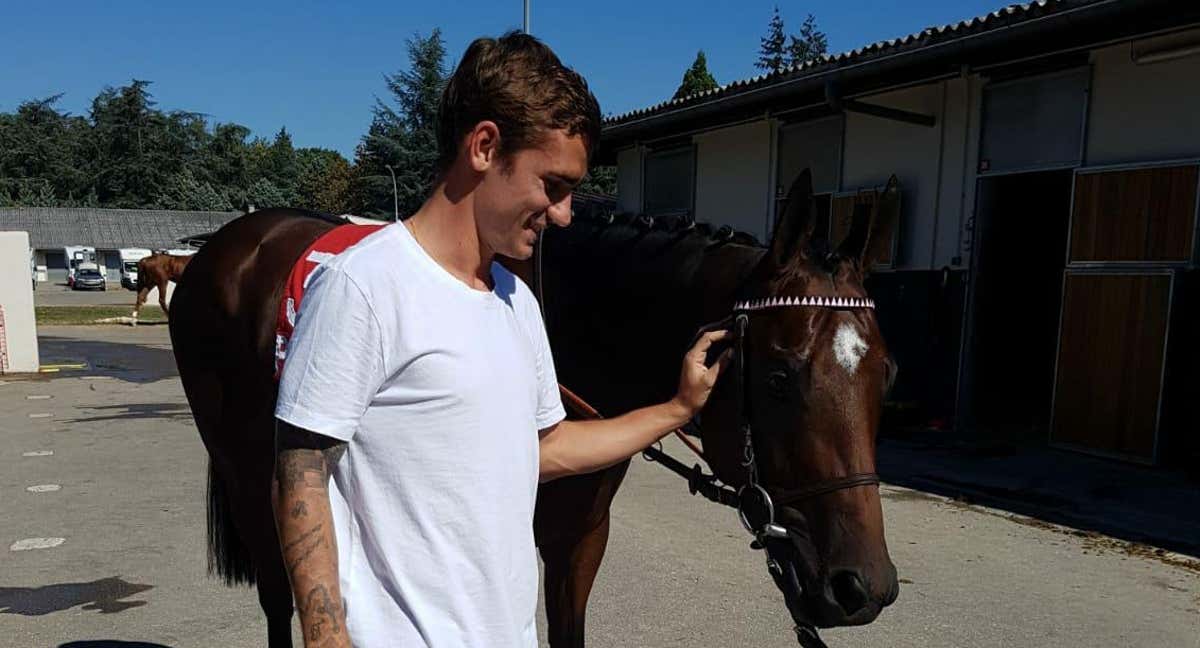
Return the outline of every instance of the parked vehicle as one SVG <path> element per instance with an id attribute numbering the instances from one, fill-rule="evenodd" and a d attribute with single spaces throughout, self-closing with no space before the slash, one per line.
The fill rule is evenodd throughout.
<path id="1" fill-rule="evenodd" d="M 96 262 L 96 252 L 94 247 L 86 246 L 64 246 L 64 254 L 67 264 L 67 285 L 73 287 L 76 276 L 79 269 L 84 268 L 96 270 L 98 274 L 101 270 Z"/>
<path id="2" fill-rule="evenodd" d="M 91 290 L 93 289 L 106 290 L 106 278 L 95 268 L 88 268 L 84 267 L 77 270 L 71 287 L 75 290 Z"/>
<path id="3" fill-rule="evenodd" d="M 151 255 L 150 249 L 134 248 L 125 248 L 119 250 L 121 263 L 120 282 L 121 286 L 133 290 L 138 290 L 138 262 L 142 259 Z"/>

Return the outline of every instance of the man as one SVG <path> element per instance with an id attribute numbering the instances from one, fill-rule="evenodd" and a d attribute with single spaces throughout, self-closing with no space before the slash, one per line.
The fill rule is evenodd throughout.
<path id="1" fill-rule="evenodd" d="M 538 481 L 601 469 L 623 461 L 691 418 L 704 404 L 729 354 L 706 367 L 706 351 L 723 333 L 708 334 L 685 356 L 678 394 L 671 401 L 604 421 L 565 422 L 551 354 L 535 299 L 525 285 L 493 260 L 496 255 L 528 259 L 542 229 L 571 222 L 571 191 L 583 177 L 600 132 L 600 108 L 583 80 L 534 37 L 513 34 L 472 42 L 445 89 L 439 116 L 439 177 L 426 203 L 404 223 L 384 227 L 314 271 L 289 347 L 278 398 L 276 519 L 307 646 L 536 647 L 537 566 L 532 523 Z"/>

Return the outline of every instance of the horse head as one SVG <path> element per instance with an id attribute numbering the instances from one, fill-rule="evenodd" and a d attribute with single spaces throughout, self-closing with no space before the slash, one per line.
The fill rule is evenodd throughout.
<path id="1" fill-rule="evenodd" d="M 779 532 L 770 537 L 758 536 L 773 563 L 772 573 L 796 622 L 822 627 L 867 624 L 898 597 L 898 578 L 887 549 L 876 472 L 875 444 L 883 401 L 896 372 L 863 283 L 869 268 L 890 242 L 886 239 L 899 210 L 899 188 L 894 176 L 872 205 L 858 205 L 848 236 L 835 250 L 811 241 L 815 218 L 810 175 L 807 169 L 794 183 L 768 250 L 740 290 L 738 312 L 747 315 L 741 372 L 726 370 L 700 420 L 706 455 L 720 480 L 737 487 L 749 483 L 743 423 L 750 424 L 756 480 L 775 501 L 773 520 Z"/>

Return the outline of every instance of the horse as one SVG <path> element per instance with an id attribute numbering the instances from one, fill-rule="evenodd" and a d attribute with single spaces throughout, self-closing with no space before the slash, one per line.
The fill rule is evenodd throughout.
<path id="1" fill-rule="evenodd" d="M 747 237 L 703 226 L 678 228 L 579 220 L 570 227 L 543 233 L 542 273 L 529 262 L 505 262 L 523 277 L 536 278 L 560 380 L 606 412 L 616 413 L 665 399 L 673 393 L 680 360 L 698 326 L 727 317 L 737 304 L 760 298 L 808 295 L 864 299 L 863 269 L 871 266 L 873 224 L 887 215 L 888 191 L 876 204 L 876 215 L 856 214 L 855 225 L 839 249 L 820 253 L 811 240 L 815 218 L 808 172 L 797 178 L 769 248 Z M 275 318 L 286 277 L 304 248 L 341 221 L 294 209 L 268 209 L 234 220 L 215 233 L 188 268 L 175 293 L 170 332 L 181 380 L 209 458 L 208 547 L 210 570 L 230 584 L 255 584 L 266 619 L 269 647 L 291 646 L 292 598 L 272 514 Z M 884 394 L 895 370 L 871 310 L 798 308 L 754 310 L 744 339 L 744 382 L 723 375 L 698 423 L 705 456 L 719 481 L 735 488 L 746 483 L 744 441 L 737 421 L 750 400 L 760 478 L 767 489 L 793 488 L 875 470 L 874 443 Z M 777 522 L 785 537 L 761 538 L 785 578 L 775 577 L 796 622 L 827 626 L 868 623 L 897 597 L 897 576 L 887 552 L 879 496 L 873 485 L 844 485 L 779 507 Z M 601 471 L 541 484 L 535 515 L 535 538 L 543 560 L 550 644 L 556 648 L 583 646 L 586 604 L 608 540 L 611 503 L 629 466 L 627 461 Z"/>
<path id="2" fill-rule="evenodd" d="M 168 282 L 179 283 L 186 267 L 192 259 L 192 255 L 173 255 L 162 253 L 155 253 L 138 261 L 138 291 L 135 305 L 131 315 L 135 326 L 139 315 L 140 309 L 145 302 L 150 290 L 157 287 L 160 307 L 169 316 L 167 296 Z"/>

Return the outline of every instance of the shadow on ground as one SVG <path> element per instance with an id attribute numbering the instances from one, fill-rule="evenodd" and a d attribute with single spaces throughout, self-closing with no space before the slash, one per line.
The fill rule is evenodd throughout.
<path id="1" fill-rule="evenodd" d="M 77 338 L 62 335 L 40 334 L 39 339 L 39 351 L 42 365 L 62 363 L 86 363 L 88 375 L 108 376 L 122 381 L 142 384 L 178 376 L 173 352 L 169 345 L 155 344 L 141 344 L 131 341 L 115 341 Z M 71 375 L 65 372 L 57 375 L 62 376 Z"/>
<path id="2" fill-rule="evenodd" d="M 1200 558 L 1200 490 L 1195 481 L 1178 472 L 1160 468 L 1150 468 L 1063 451 L 1032 443 L 972 443 L 947 437 L 944 433 L 915 433 L 881 437 L 878 452 L 878 471 L 886 482 L 968 503 L 974 503 L 1081 530 L 1080 536 L 1092 532 Z"/>
<path id="3" fill-rule="evenodd" d="M 103 406 L 87 406 L 86 410 L 94 412 L 108 412 L 107 414 L 71 419 L 65 419 L 63 423 L 78 423 L 120 420 L 135 420 L 158 419 L 190 421 L 192 417 L 190 408 L 183 402 L 163 402 L 155 403 L 127 404 Z"/>
<path id="4" fill-rule="evenodd" d="M 117 613 L 132 608 L 147 605 L 146 601 L 131 601 L 121 600 L 152 589 L 153 585 L 131 583 L 115 576 L 89 582 L 63 583 L 34 587 L 0 587 L 0 614 L 16 614 L 26 616 L 40 616 L 81 606 L 83 610 L 95 610 L 103 614 Z"/>
<path id="5" fill-rule="evenodd" d="M 162 644 L 154 643 L 107 640 L 89 640 L 87 641 L 74 641 L 67 643 L 60 644 L 57 648 L 172 648 Z"/>

